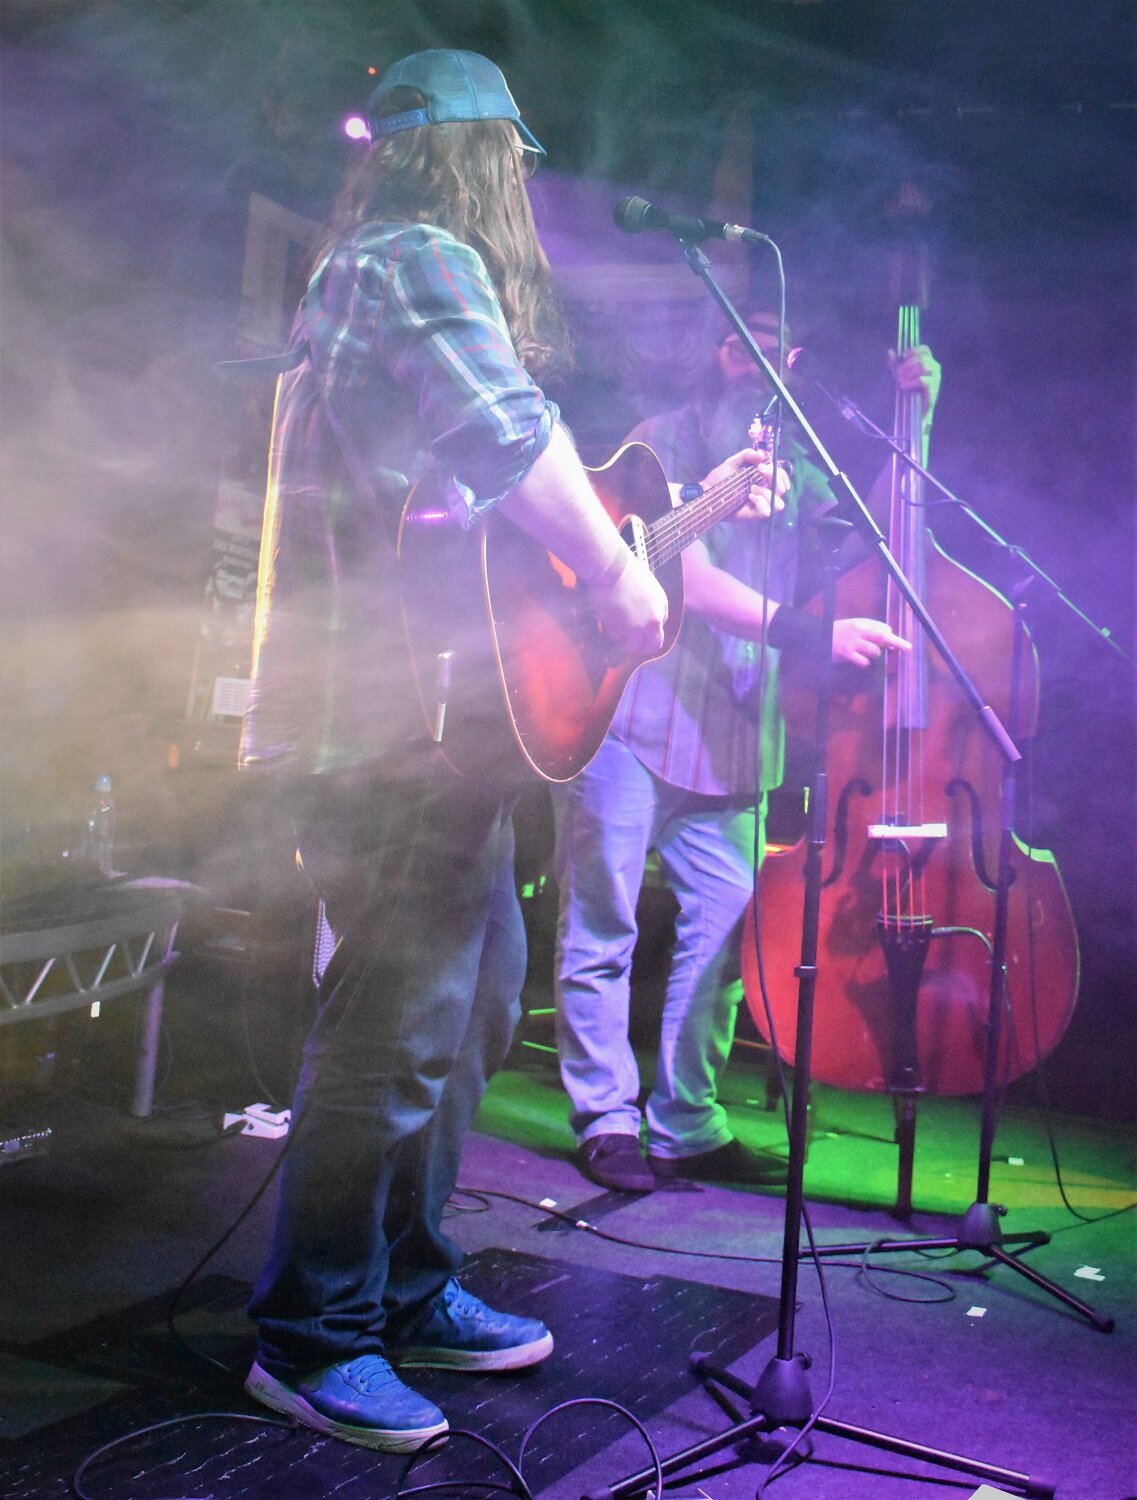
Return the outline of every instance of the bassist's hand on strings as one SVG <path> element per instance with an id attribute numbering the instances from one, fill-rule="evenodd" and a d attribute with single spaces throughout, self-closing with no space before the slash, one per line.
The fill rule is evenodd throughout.
<path id="1" fill-rule="evenodd" d="M 832 661 L 867 668 L 889 650 L 911 651 L 911 643 L 895 634 L 885 622 L 869 618 L 847 617 L 833 621 Z"/>
<path id="2" fill-rule="evenodd" d="M 889 352 L 889 363 L 899 391 L 919 393 L 922 417 L 925 425 L 931 421 L 940 390 L 942 370 L 927 344 L 917 344 L 908 349 L 899 360 L 894 350 Z"/>

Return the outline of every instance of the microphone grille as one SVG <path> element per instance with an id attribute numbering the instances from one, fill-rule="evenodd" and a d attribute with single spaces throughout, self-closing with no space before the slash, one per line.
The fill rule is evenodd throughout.
<path id="1" fill-rule="evenodd" d="M 628 196 L 618 202 L 613 211 L 613 217 L 617 226 L 625 231 L 634 233 L 642 231 L 647 225 L 646 221 L 651 209 L 651 203 L 639 196 Z"/>

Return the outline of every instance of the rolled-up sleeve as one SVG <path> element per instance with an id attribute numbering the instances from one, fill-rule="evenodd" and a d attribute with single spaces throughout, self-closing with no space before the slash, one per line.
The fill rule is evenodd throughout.
<path id="1" fill-rule="evenodd" d="M 478 253 L 441 231 L 423 225 L 401 231 L 374 260 L 365 255 L 356 262 L 359 293 L 376 304 L 373 320 L 350 319 L 353 327 L 369 327 L 374 341 L 368 357 L 380 359 L 394 380 L 414 398 L 432 459 L 452 481 L 458 519 L 469 524 L 512 491 L 547 446 L 559 413 L 519 362 L 494 288 Z"/>

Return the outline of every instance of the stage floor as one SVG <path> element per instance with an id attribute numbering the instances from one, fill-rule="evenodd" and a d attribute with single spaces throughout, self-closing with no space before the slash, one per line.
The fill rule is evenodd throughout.
<path id="1" fill-rule="evenodd" d="M 104 1443 L 126 1439 L 86 1469 L 81 1485 L 93 1497 L 336 1497 L 344 1500 L 396 1493 L 402 1461 L 270 1425 L 239 1389 L 253 1341 L 241 1307 L 266 1241 L 271 1189 L 249 1207 L 282 1147 L 280 1141 L 220 1133 L 221 1114 L 253 1103 L 247 1082 L 196 1077 L 173 1056 L 154 1117 L 134 1121 L 123 1110 L 130 1068 L 94 1057 L 43 1092 L 7 1102 L 53 1132 L 46 1153 L 0 1164 L 0 1208 L 6 1245 L 0 1313 L 0 1491 L 16 1500 L 63 1495 L 79 1464 Z M 1117 1324 L 1106 1334 L 1012 1269 L 977 1255 L 848 1255 L 823 1262 L 825 1300 L 812 1261 L 801 1262 L 790 1350 L 809 1356 L 808 1392 L 833 1418 L 1014 1472 L 1068 1500 L 1124 1500 L 1137 1494 L 1134 1411 L 1137 1376 L 1134 1132 L 1116 1124 L 1061 1116 L 1050 1123 L 1064 1185 L 1059 1189 L 1042 1114 L 1016 1107 L 999 1121 L 989 1198 L 1007 1207 L 1003 1233 L 1044 1230 L 1051 1242 L 1027 1253 L 1028 1264 Z M 454 1480 L 461 1495 L 510 1478 L 488 1443 L 515 1464 L 525 1430 L 562 1402 L 615 1401 L 643 1424 L 662 1458 L 724 1433 L 750 1406 L 696 1380 L 690 1354 L 701 1349 L 752 1385 L 776 1354 L 785 1206 L 783 1193 L 714 1186 L 637 1198 L 603 1192 L 578 1174 L 553 1059 L 539 1046 L 521 1046 L 493 1084 L 467 1148 L 449 1227 L 471 1257 L 468 1284 L 500 1303 L 547 1318 L 558 1344 L 547 1365 L 519 1377 L 469 1377 L 416 1371 L 416 1384 L 446 1407 L 452 1426 L 475 1434 L 416 1466 L 406 1484 Z M 978 1101 L 924 1100 L 919 1111 L 911 1220 L 893 1217 L 898 1173 L 889 1100 L 814 1087 L 804 1192 L 817 1241 L 866 1245 L 881 1239 L 953 1237 L 976 1191 Z M 626 1420 L 605 1407 L 573 1404 L 541 1424 L 524 1456 L 531 1493 L 557 1499 L 596 1493 L 648 1465 L 648 1449 Z M 776 1482 L 786 1500 L 886 1500 L 979 1490 L 984 1470 L 958 1472 L 819 1433 L 810 1460 Z M 766 1108 L 763 1057 L 738 1047 L 723 1091 L 736 1132 L 751 1145 L 785 1151 L 782 1117 Z M 726 1447 L 669 1482 L 667 1494 L 735 1500 L 754 1496 L 769 1462 L 763 1449 Z M 181 1292 L 171 1330 L 168 1298 L 210 1256 Z"/>

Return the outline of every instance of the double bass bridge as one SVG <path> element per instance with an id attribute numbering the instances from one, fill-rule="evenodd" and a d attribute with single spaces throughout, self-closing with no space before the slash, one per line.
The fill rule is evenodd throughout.
<path id="1" fill-rule="evenodd" d="M 870 839 L 906 842 L 918 839 L 923 840 L 938 840 L 946 838 L 948 833 L 948 826 L 946 822 L 927 822 L 918 824 L 873 823 L 867 826 L 867 835 Z"/>

